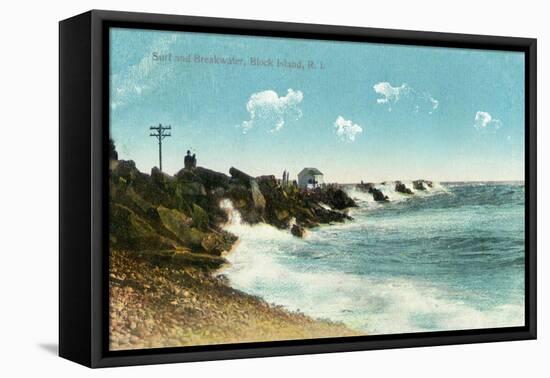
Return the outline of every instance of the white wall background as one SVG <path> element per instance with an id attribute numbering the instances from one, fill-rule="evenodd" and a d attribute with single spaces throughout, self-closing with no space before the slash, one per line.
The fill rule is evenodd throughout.
<path id="1" fill-rule="evenodd" d="M 235 0 L 110 1 L 34 2 L 21 0 L 3 3 L 1 27 L 0 92 L 2 99 L 0 114 L 2 133 L 0 140 L 1 184 L 0 227 L 0 375 L 7 377 L 52 375 L 72 377 L 88 376 L 147 377 L 193 376 L 198 377 L 230 377 L 287 376 L 332 377 L 350 373 L 356 376 L 459 377 L 517 377 L 529 374 L 535 378 L 550 373 L 548 358 L 550 330 L 544 318 L 548 313 L 548 301 L 544 301 L 545 289 L 550 283 L 545 274 L 550 274 L 546 252 L 550 242 L 547 234 L 550 205 L 545 193 L 550 184 L 545 164 L 550 158 L 550 150 L 544 148 L 550 139 L 545 123 L 547 98 L 543 92 L 549 88 L 549 77 L 545 70 L 549 63 L 550 31 L 545 1 L 501 1 L 492 3 L 479 0 L 433 1 L 413 0 L 371 1 L 315 1 L 279 0 L 270 2 Z M 530 341 L 290 357 L 94 370 L 86 369 L 56 356 L 57 333 L 58 161 L 58 21 L 93 8 L 196 15 L 437 31 L 535 37 L 539 39 L 538 103 L 539 167 L 539 341 Z"/>

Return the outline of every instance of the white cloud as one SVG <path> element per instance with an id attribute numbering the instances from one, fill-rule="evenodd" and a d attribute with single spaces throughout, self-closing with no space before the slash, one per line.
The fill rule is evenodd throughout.
<path id="1" fill-rule="evenodd" d="M 129 104 L 133 104 L 140 100 L 140 97 L 156 87 L 169 80 L 172 70 L 152 60 L 151 54 L 156 51 L 169 51 L 173 45 L 177 40 L 177 34 L 172 34 L 168 35 L 161 35 L 150 44 L 147 48 L 147 52 L 136 64 L 129 66 L 127 70 L 117 73 L 110 74 L 110 85 L 113 90 L 111 93 L 111 109 L 116 110 Z"/>
<path id="2" fill-rule="evenodd" d="M 428 114 L 432 114 L 439 108 L 439 101 L 433 97 L 429 92 L 420 92 L 410 86 L 406 83 L 404 83 L 399 86 L 393 86 L 388 82 L 378 82 L 373 87 L 374 91 L 382 97 L 376 99 L 377 103 L 379 104 L 388 106 L 388 110 L 392 112 L 392 104 L 396 104 L 401 101 L 405 101 L 405 106 L 412 110 L 414 113 L 427 112 Z"/>
<path id="3" fill-rule="evenodd" d="M 405 95 L 410 92 L 410 87 L 405 83 L 398 87 L 394 87 L 388 82 L 379 82 L 373 86 L 374 91 L 383 96 L 377 99 L 377 103 L 382 104 L 386 104 L 395 103 L 399 100 L 402 95 Z M 391 104 L 389 108 L 391 111 Z"/>
<path id="4" fill-rule="evenodd" d="M 475 117 L 474 122 L 474 126 L 477 130 L 484 131 L 491 130 L 495 130 L 500 128 L 502 124 L 500 120 L 493 118 L 491 114 L 487 112 L 483 111 L 477 111 Z"/>
<path id="5" fill-rule="evenodd" d="M 342 139 L 347 141 L 354 142 L 357 134 L 361 134 L 363 130 L 362 127 L 357 124 L 354 124 L 352 120 L 347 120 L 342 117 L 343 116 L 339 116 L 334 123 L 335 131 L 338 136 Z"/>
<path id="6" fill-rule="evenodd" d="M 439 101 L 430 96 L 429 97 L 429 101 L 430 101 L 432 105 L 432 110 L 428 112 L 430 113 L 428 114 L 433 114 L 433 112 L 434 112 L 438 109 L 439 105 Z"/>
<path id="7" fill-rule="evenodd" d="M 303 92 L 289 88 L 285 96 L 279 96 L 274 90 L 267 90 L 255 93 L 251 95 L 246 105 L 247 110 L 250 118 L 242 123 L 243 134 L 258 124 L 264 124 L 268 126 L 271 132 L 279 131 L 283 128 L 287 119 L 290 118 L 299 119 L 302 114 L 299 105 L 303 99 Z"/>

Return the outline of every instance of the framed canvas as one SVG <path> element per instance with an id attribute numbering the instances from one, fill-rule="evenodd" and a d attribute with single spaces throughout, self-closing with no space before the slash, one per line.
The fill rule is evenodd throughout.
<path id="1" fill-rule="evenodd" d="M 536 338 L 536 40 L 532 39 L 102 11 L 92 11 L 60 22 L 60 356 L 91 367 L 161 363 L 529 339 Z"/>

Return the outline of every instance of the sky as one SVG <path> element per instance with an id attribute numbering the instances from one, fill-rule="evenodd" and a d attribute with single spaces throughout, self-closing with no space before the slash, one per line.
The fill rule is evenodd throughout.
<path id="1" fill-rule="evenodd" d="M 423 179 L 438 181 L 489 181 L 524 180 L 524 53 L 514 52 L 280 38 L 114 28 L 110 32 L 110 135 L 114 139 L 120 159 L 133 160 L 141 171 L 148 172 L 158 164 L 158 144 L 150 135 L 149 126 L 171 125 L 171 136 L 163 141 L 163 170 L 171 175 L 183 168 L 184 155 L 188 149 L 196 153 L 199 166 L 226 173 L 233 166 L 254 176 L 268 174 L 282 175 L 283 170 L 289 171 L 292 180 L 303 167 L 314 167 L 323 172 L 325 182 L 347 183 Z"/>

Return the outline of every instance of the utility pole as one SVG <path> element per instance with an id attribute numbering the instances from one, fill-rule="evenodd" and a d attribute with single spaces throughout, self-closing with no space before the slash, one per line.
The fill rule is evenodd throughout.
<path id="1" fill-rule="evenodd" d="M 160 123 L 158 126 L 151 126 L 150 129 L 151 133 L 150 134 L 151 137 L 156 137 L 158 141 L 159 151 L 159 168 L 162 173 L 162 141 L 165 137 L 169 137 L 171 136 L 171 132 L 167 132 L 167 130 L 171 130 L 171 126 L 170 125 L 166 126 L 162 126 Z"/>

